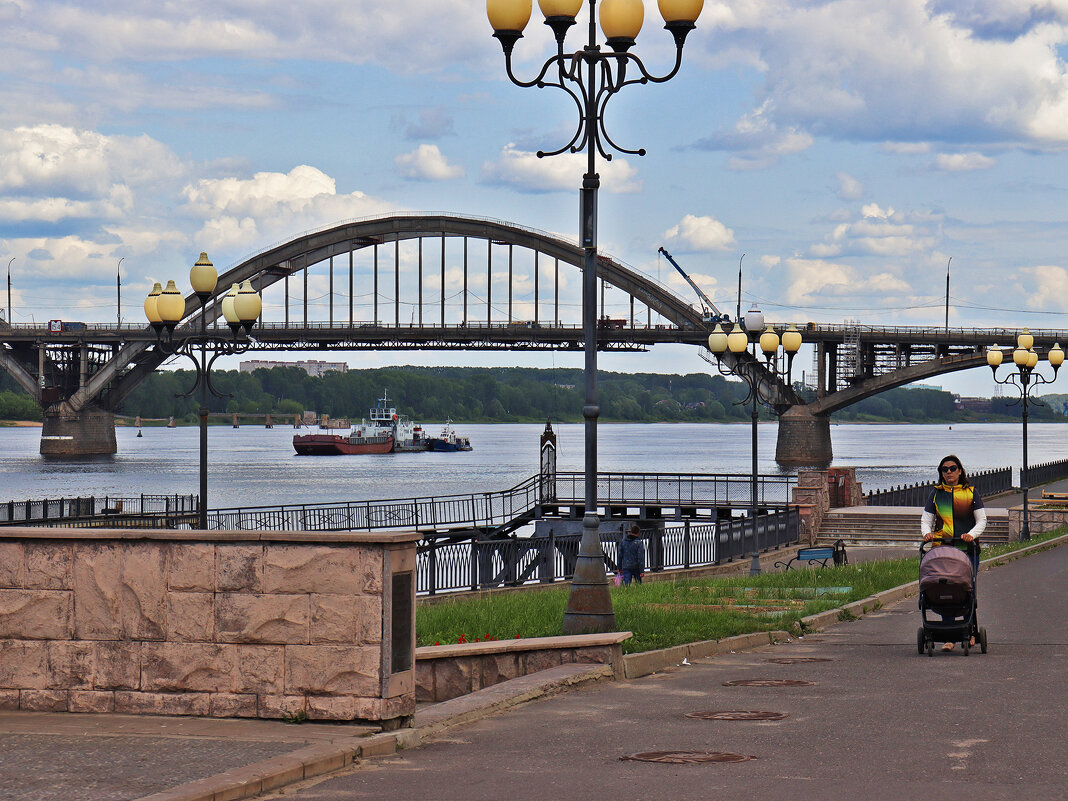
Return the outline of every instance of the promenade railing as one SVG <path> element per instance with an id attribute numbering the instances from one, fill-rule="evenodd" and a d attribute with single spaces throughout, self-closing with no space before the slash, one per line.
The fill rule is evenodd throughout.
<path id="1" fill-rule="evenodd" d="M 447 591 L 478 590 L 538 583 L 545 584 L 570 579 L 573 574 L 581 534 L 555 535 L 551 530 L 547 536 L 457 540 L 449 537 L 427 537 L 417 548 L 417 592 L 432 595 Z M 754 551 L 753 528 L 747 518 L 731 518 L 708 523 L 685 522 L 642 532 L 648 567 L 653 572 L 713 565 L 747 557 Z M 797 543 L 801 535 L 800 515 L 796 508 L 786 508 L 757 516 L 757 535 L 760 550 L 765 551 Z M 607 571 L 617 571 L 618 546 L 625 527 L 622 523 L 619 533 L 601 533 Z"/>
<path id="2" fill-rule="evenodd" d="M 1023 483 L 1030 487 L 1046 484 L 1068 477 L 1068 460 L 1060 460 L 1032 466 L 1027 470 Z"/>
<path id="3" fill-rule="evenodd" d="M 929 481 L 872 492 L 865 495 L 866 504 L 870 506 L 924 506 L 934 486 L 934 481 Z M 1005 467 L 969 474 L 968 480 L 981 496 L 989 496 L 1008 491 L 1013 488 L 1011 467 Z"/>
<path id="4" fill-rule="evenodd" d="M 12 525 L 48 523 L 59 523 L 67 521 L 88 521 L 98 517 L 102 520 L 101 525 L 113 523 L 119 516 L 140 515 L 150 515 L 154 516 L 195 512 L 198 507 L 197 495 L 143 495 L 137 496 L 97 496 L 26 500 L 11 500 L 0 503 L 0 525 Z"/>

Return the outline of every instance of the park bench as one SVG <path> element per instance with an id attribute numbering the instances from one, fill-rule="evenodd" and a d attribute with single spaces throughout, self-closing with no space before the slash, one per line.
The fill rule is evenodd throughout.
<path id="1" fill-rule="evenodd" d="M 1042 494 L 1043 500 L 1064 501 L 1068 501 L 1068 492 L 1063 492 L 1044 490 Z"/>
<path id="2" fill-rule="evenodd" d="M 788 561 L 779 561 L 774 563 L 774 567 L 783 567 L 785 571 L 790 570 L 794 562 L 818 563 L 822 567 L 826 568 L 828 560 L 832 561 L 835 566 L 848 564 L 848 558 L 846 552 L 844 541 L 840 539 L 831 546 L 821 546 L 802 548 Z"/>

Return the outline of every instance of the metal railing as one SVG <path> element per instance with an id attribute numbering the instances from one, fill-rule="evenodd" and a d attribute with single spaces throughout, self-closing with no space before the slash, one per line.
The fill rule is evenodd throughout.
<path id="1" fill-rule="evenodd" d="M 427 538 L 417 547 L 417 592 L 432 595 L 442 592 L 520 586 L 526 584 L 547 584 L 572 578 L 581 534 L 550 535 L 524 538 L 516 537 L 488 540 L 471 539 L 458 541 L 454 538 Z M 705 524 L 690 523 L 644 532 L 648 567 L 653 572 L 718 564 L 747 556 L 753 552 L 753 527 L 746 517 Z M 800 540 L 800 515 L 795 507 L 757 516 L 757 534 L 760 550 L 765 551 L 796 543 Z M 601 538 L 605 553 L 606 570 L 617 570 L 619 535 L 602 532 Z"/>
<path id="2" fill-rule="evenodd" d="M 751 502 L 752 480 L 750 474 L 682 474 L 660 473 L 599 473 L 598 478 L 597 497 L 600 504 L 649 507 L 664 506 L 741 506 Z M 785 507 L 792 501 L 792 489 L 797 485 L 796 476 L 788 475 L 778 476 L 760 475 L 757 482 L 757 499 L 759 507 Z M 556 474 L 555 497 L 557 503 L 582 503 L 584 499 L 584 474 L 576 472 Z"/>
<path id="3" fill-rule="evenodd" d="M 93 496 L 30 500 L 12 500 L 0 504 L 0 525 L 52 523 L 99 518 L 109 526 L 121 515 L 162 515 L 186 513 L 196 511 L 198 507 L 198 497 L 194 495 L 142 495 L 133 497 Z"/>
<path id="4" fill-rule="evenodd" d="M 866 504 L 870 506 L 923 506 L 927 501 L 934 486 L 933 482 L 920 482 L 915 484 L 871 492 L 865 495 Z M 995 495 L 1012 489 L 1012 468 L 1006 467 L 984 471 L 969 475 L 969 482 L 981 496 Z"/>
<path id="5" fill-rule="evenodd" d="M 1032 487 L 1047 484 L 1068 477 L 1068 460 L 1061 460 L 1030 466 L 1021 480 L 1027 487 Z"/>

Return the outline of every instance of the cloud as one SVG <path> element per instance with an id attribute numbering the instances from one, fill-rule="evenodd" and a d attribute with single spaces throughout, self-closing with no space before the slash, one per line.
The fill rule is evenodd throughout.
<path id="1" fill-rule="evenodd" d="M 460 178 L 465 175 L 465 169 L 461 166 L 450 165 L 447 160 L 436 145 L 422 144 L 410 153 L 398 155 L 394 159 L 402 175 L 409 180 L 442 181 Z"/>
<path id="2" fill-rule="evenodd" d="M 970 153 L 937 154 L 934 165 L 938 170 L 954 172 L 988 169 L 996 164 L 995 160 L 975 151 Z"/>
<path id="3" fill-rule="evenodd" d="M 483 180 L 490 185 L 509 186 L 524 192 L 537 193 L 541 192 L 574 191 L 581 187 L 583 175 L 587 167 L 585 155 L 568 153 L 539 159 L 534 152 L 519 150 L 514 143 L 509 143 L 501 151 L 496 161 L 484 163 L 482 170 Z M 637 172 L 626 160 L 615 158 L 611 161 L 602 161 L 598 166 L 602 190 L 616 194 L 633 193 L 641 190 L 642 182 L 636 179 Z"/>
<path id="4" fill-rule="evenodd" d="M 202 180 L 185 188 L 186 211 L 206 221 L 198 236 L 203 238 L 203 246 L 227 249 L 260 245 L 341 220 L 369 216 L 392 210 L 388 205 L 359 191 L 344 195 L 337 194 L 335 180 L 313 166 L 299 165 L 288 173 L 260 172 L 248 179 L 234 177 Z"/>
<path id="5" fill-rule="evenodd" d="M 1033 280 L 1033 288 L 1028 287 L 1027 301 L 1031 308 L 1052 309 L 1059 311 L 1064 311 L 1064 300 L 1068 295 L 1068 271 L 1065 267 L 1052 265 L 1033 266 L 1019 269 L 1022 274 L 1031 276 Z"/>
<path id="6" fill-rule="evenodd" d="M 794 257 L 786 259 L 786 298 L 792 305 L 816 305 L 823 299 L 861 298 L 877 294 L 887 301 L 891 295 L 906 295 L 912 291 L 907 282 L 887 272 L 866 276 L 854 267 L 842 263 L 818 259 Z"/>
<path id="7" fill-rule="evenodd" d="M 763 169 L 776 163 L 780 157 L 804 151 L 813 145 L 813 137 L 795 126 L 780 126 L 773 119 L 774 115 L 773 102 L 767 99 L 762 106 L 752 111 L 737 121 L 732 131 L 720 132 L 698 140 L 694 145 L 696 149 L 733 152 L 727 166 L 733 170 Z"/>
<path id="8" fill-rule="evenodd" d="M 863 183 L 847 173 L 843 172 L 838 172 L 836 176 L 838 181 L 837 198 L 844 200 L 855 200 L 860 198 L 864 195 L 865 189 Z"/>
<path id="9" fill-rule="evenodd" d="M 687 213 L 679 223 L 666 231 L 663 236 L 666 242 L 686 252 L 719 251 L 730 249 L 737 245 L 733 231 L 711 216 L 697 216 Z"/>
<path id="10" fill-rule="evenodd" d="M 437 139 L 455 135 L 455 126 L 452 114 L 442 106 L 417 109 L 415 113 L 416 119 L 412 120 L 412 110 L 403 110 L 395 115 L 392 126 L 396 130 L 401 131 L 405 139 L 413 141 L 424 141 L 430 139 Z"/>

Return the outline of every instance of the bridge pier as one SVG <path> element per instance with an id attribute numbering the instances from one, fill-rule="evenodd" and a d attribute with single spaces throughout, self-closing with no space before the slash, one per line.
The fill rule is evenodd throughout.
<path id="1" fill-rule="evenodd" d="M 779 417 L 776 453 L 776 461 L 782 464 L 824 466 L 829 465 L 833 456 L 829 415 L 813 414 L 803 405 L 795 405 Z"/>
<path id="2" fill-rule="evenodd" d="M 90 406 L 75 412 L 66 401 L 45 411 L 40 447 L 40 453 L 45 456 L 72 457 L 115 454 L 117 450 L 113 413 L 95 406 Z"/>

